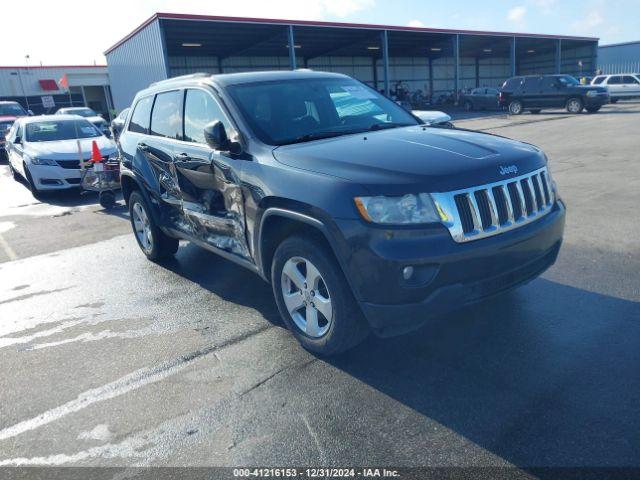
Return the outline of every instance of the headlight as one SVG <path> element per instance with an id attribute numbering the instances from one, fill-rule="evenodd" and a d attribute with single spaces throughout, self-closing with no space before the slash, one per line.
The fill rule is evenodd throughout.
<path id="1" fill-rule="evenodd" d="M 42 165 L 53 166 L 57 166 L 57 163 L 53 160 L 47 159 L 43 159 L 36 157 L 31 157 L 31 163 L 34 165 Z"/>
<path id="2" fill-rule="evenodd" d="M 595 97 L 597 95 L 597 91 L 593 90 L 589 90 L 586 94 L 587 97 Z"/>
<path id="3" fill-rule="evenodd" d="M 398 225 L 409 224 L 419 224 L 441 222 L 441 217 L 437 211 L 431 196 L 427 193 L 417 194 L 418 195 L 410 194 L 399 197 L 386 197 L 382 196 L 370 197 L 358 197 L 354 199 L 359 212 L 366 221 L 379 224 L 394 224 Z"/>

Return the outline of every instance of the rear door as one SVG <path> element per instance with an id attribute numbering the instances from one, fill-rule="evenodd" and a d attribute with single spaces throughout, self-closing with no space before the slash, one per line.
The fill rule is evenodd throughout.
<path id="1" fill-rule="evenodd" d="M 239 176 L 244 161 L 232 158 L 230 153 L 212 150 L 206 143 L 204 136 L 204 127 L 217 119 L 223 123 L 228 135 L 233 136 L 235 129 L 212 91 L 205 87 L 185 89 L 184 94 L 183 125 L 182 140 L 176 143 L 174 156 L 184 212 L 191 226 L 195 238 L 213 247 L 245 258 L 249 257 L 245 231 L 244 203 Z"/>
<path id="2" fill-rule="evenodd" d="M 6 145 L 8 160 L 16 171 L 18 171 L 24 178 L 26 174 L 25 174 L 23 158 L 24 131 L 24 127 L 22 123 L 16 123 L 15 125 L 11 130 L 8 136 L 8 141 Z M 21 143 L 16 145 L 15 139 L 19 139 Z"/>
<path id="3" fill-rule="evenodd" d="M 553 108 L 563 108 L 565 105 L 566 90 L 562 84 L 558 81 L 557 77 L 547 76 L 542 78 L 540 90 L 541 90 L 540 101 L 542 107 Z"/>
<path id="4" fill-rule="evenodd" d="M 610 96 L 618 98 L 624 96 L 622 80 L 622 75 L 613 75 L 608 78 L 607 82 L 607 86 L 609 90 Z"/>
<path id="5" fill-rule="evenodd" d="M 499 90 L 492 88 L 487 88 L 485 95 L 485 107 L 493 110 L 497 109 L 499 105 Z"/>
<path id="6" fill-rule="evenodd" d="M 529 77 L 525 77 L 521 87 L 521 94 L 524 106 L 527 108 L 537 108 L 545 106 L 541 97 L 541 91 L 542 77 L 536 76 Z"/>

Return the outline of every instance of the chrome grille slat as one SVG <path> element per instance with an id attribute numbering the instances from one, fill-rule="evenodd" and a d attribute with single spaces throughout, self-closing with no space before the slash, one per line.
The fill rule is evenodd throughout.
<path id="1" fill-rule="evenodd" d="M 455 242 L 463 243 L 499 234 L 530 223 L 550 212 L 555 201 L 551 184 L 546 167 L 533 172 L 506 180 L 485 185 L 481 185 L 462 190 L 431 194 L 443 215 L 443 223 L 449 230 Z"/>

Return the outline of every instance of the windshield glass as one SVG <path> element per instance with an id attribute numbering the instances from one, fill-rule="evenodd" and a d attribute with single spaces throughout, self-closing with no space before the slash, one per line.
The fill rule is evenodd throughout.
<path id="1" fill-rule="evenodd" d="M 577 79 L 571 76 L 565 75 L 567 76 L 562 76 L 558 77 L 558 81 L 566 85 L 579 85 L 580 83 Z"/>
<path id="2" fill-rule="evenodd" d="M 29 123 L 25 125 L 25 140 L 29 142 L 45 142 L 98 137 L 102 135 L 91 123 L 85 120 L 63 120 L 61 121 L 49 121 Z"/>
<path id="3" fill-rule="evenodd" d="M 16 117 L 21 116 L 26 116 L 27 114 L 25 110 L 23 109 L 21 105 L 17 104 L 0 104 L 0 116 L 12 116 Z"/>
<path id="4" fill-rule="evenodd" d="M 96 112 L 89 108 L 76 108 L 78 109 L 73 108 L 75 109 L 67 109 L 63 110 L 63 113 L 73 115 L 78 115 L 84 117 L 90 117 L 97 116 Z"/>
<path id="5" fill-rule="evenodd" d="M 287 80 L 229 86 L 230 93 L 241 113 L 256 135 L 264 142 L 271 145 L 282 145 L 378 129 L 414 125 L 419 123 L 415 118 L 399 106 L 374 90 L 354 80 L 346 78 Z"/>

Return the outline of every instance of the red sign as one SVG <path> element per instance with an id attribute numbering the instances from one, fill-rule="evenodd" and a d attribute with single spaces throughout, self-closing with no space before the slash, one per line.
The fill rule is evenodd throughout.
<path id="1" fill-rule="evenodd" d="M 51 79 L 40 79 L 39 82 L 40 86 L 43 91 L 56 91 L 58 90 L 58 86 L 55 80 Z"/>

